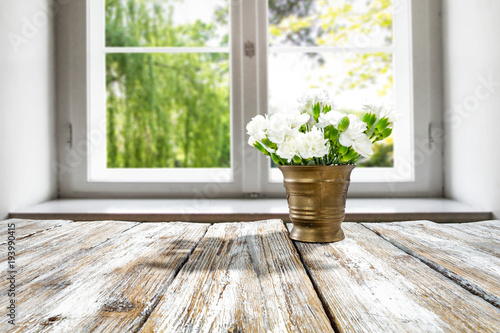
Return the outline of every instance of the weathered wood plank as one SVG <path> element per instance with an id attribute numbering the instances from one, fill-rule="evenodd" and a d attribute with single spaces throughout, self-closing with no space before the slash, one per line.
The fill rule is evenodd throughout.
<path id="1" fill-rule="evenodd" d="M 480 224 L 470 223 L 459 225 L 438 224 L 428 221 L 421 221 L 417 222 L 405 222 L 381 224 L 366 224 L 367 227 L 373 230 L 408 253 L 412 254 L 430 266 L 456 282 L 471 292 L 482 297 L 499 308 L 500 306 L 500 238 L 497 231 L 488 224 Z"/>
<path id="2" fill-rule="evenodd" d="M 144 223 L 119 234 L 98 245 L 78 254 L 65 263 L 20 288 L 18 300 L 19 308 L 19 322 L 13 329 L 0 322 L 0 331 L 26 332 L 125 332 L 137 330 L 153 308 L 208 227 L 206 224 L 171 223 Z"/>
<path id="3" fill-rule="evenodd" d="M 500 220 L 491 220 L 489 221 L 485 221 L 469 223 L 454 223 L 446 224 L 446 226 L 455 228 L 465 232 L 471 233 L 471 234 L 495 240 L 500 240 Z"/>
<path id="4" fill-rule="evenodd" d="M 42 233 L 33 234 L 31 237 L 20 239 L 15 242 L 15 250 L 16 254 L 14 267 L 18 278 L 16 285 L 18 288 L 53 269 L 58 267 L 77 255 L 105 241 L 111 237 L 138 224 L 130 222 L 98 221 L 100 222 L 76 222 L 63 225 L 57 228 L 50 229 Z M 2 279 L 0 283 L 0 295 L 5 296 L 8 290 L 9 281 Z M 7 253 L 1 253 L 1 267 L 6 267 L 7 263 Z"/>
<path id="5" fill-rule="evenodd" d="M 8 225 L 15 224 L 15 231 L 14 235 L 17 240 L 27 237 L 37 233 L 71 223 L 73 221 L 67 220 L 37 220 L 15 219 L 8 219 L 6 220 L 0 221 L 0 229 L 2 234 L 7 235 Z M 0 239 L 0 245 L 5 244 L 7 240 L 7 236 L 4 238 Z"/>
<path id="6" fill-rule="evenodd" d="M 500 310 L 478 297 L 471 294 L 459 286 L 413 257 L 400 250 L 360 224 L 352 223 L 344 223 L 343 228 L 347 238 L 341 242 L 326 244 L 296 243 L 298 249 L 330 316 L 334 319 L 340 332 L 500 332 Z"/>
<path id="7" fill-rule="evenodd" d="M 319 300 L 281 221 L 277 220 L 259 222 L 218 224 L 210 227 L 191 257 L 167 291 L 141 331 L 146 332 L 334 332 Z"/>

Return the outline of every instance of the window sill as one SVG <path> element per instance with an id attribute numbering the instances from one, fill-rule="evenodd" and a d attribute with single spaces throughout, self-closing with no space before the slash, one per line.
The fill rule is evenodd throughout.
<path id="1" fill-rule="evenodd" d="M 46 202 L 10 213 L 10 218 L 37 219 L 65 219 L 85 221 L 90 220 L 110 220 L 158 222 L 165 221 L 206 222 L 212 223 L 217 222 L 251 221 L 269 219 L 281 219 L 289 223 L 288 209 L 286 200 L 282 199 L 132 199 L 60 199 Z M 468 222 L 492 219 L 492 213 L 463 203 L 447 199 L 440 198 L 384 199 L 365 199 L 349 198 L 347 202 L 345 222 L 383 222 L 417 220 L 429 220 L 437 222 Z"/>

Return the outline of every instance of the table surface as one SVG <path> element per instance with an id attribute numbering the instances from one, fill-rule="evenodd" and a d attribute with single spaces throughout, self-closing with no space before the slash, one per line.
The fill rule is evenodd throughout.
<path id="1" fill-rule="evenodd" d="M 15 300 L 15 326 L 4 313 L 0 322 L 0 332 L 393 332 L 500 332 L 500 221 L 486 221 L 462 224 L 438 224 L 427 221 L 384 223 L 343 223 L 346 240 L 335 243 L 310 243 L 292 242 L 288 237 L 288 226 L 279 220 L 238 223 L 145 223 L 106 221 L 78 222 L 63 220 L 36 220 L 13 219 L 0 222 L 0 243 L 3 247 L 2 271 L 16 280 L 1 279 L 2 306 Z M 9 224 L 15 239 L 13 258 L 7 258 Z M 15 295 L 9 292 L 14 287 Z"/>

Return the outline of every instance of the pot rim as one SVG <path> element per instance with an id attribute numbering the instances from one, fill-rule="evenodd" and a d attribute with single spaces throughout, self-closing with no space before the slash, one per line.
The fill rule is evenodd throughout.
<path id="1" fill-rule="evenodd" d="M 345 165 L 278 165 L 278 168 L 303 168 L 307 169 L 320 168 L 328 168 L 332 167 L 337 168 L 350 168 L 354 169 L 356 166 L 356 164 L 347 164 Z"/>

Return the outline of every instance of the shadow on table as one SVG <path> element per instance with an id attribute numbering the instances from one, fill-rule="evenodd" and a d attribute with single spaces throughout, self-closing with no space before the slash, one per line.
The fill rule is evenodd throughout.
<path id="1" fill-rule="evenodd" d="M 295 246 L 288 236 L 288 231 L 275 231 L 263 234 L 242 235 L 231 237 L 204 237 L 191 252 L 193 242 L 179 240 L 176 244 L 166 249 L 156 257 L 141 264 L 155 267 L 168 269 L 171 262 L 181 254 L 185 255 L 189 254 L 189 257 L 181 269 L 186 273 L 200 271 L 254 271 L 257 276 L 272 274 L 297 274 L 297 272 L 305 272 L 303 264 Z M 336 264 L 321 267 L 325 269 L 336 269 Z M 320 247 L 329 244 L 313 244 Z"/>

